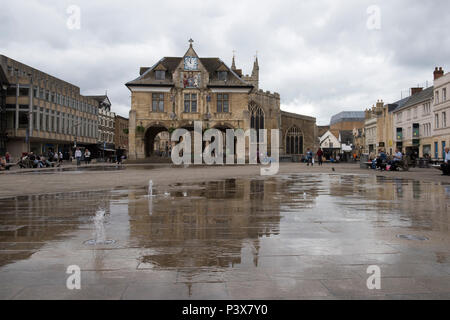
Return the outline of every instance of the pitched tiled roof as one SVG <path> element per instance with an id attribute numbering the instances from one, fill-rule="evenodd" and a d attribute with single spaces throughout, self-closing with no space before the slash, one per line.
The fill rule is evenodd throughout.
<path id="1" fill-rule="evenodd" d="M 395 109 L 395 111 L 398 111 L 412 106 L 420 103 L 424 102 L 433 98 L 434 86 L 432 86 L 424 90 L 409 97 L 406 103 L 402 106 Z"/>
<path id="2" fill-rule="evenodd" d="M 402 108 L 408 101 L 410 97 L 405 97 L 407 98 L 404 98 L 391 104 L 388 104 L 388 112 L 392 112 L 397 110 L 398 109 Z"/>
<path id="3" fill-rule="evenodd" d="M 181 62 L 183 58 L 181 57 L 164 57 L 151 67 L 142 67 L 140 70 L 141 75 L 134 80 L 127 83 L 126 85 L 164 85 L 170 86 L 175 85 L 172 76 L 173 73 Z M 218 58 L 199 58 L 200 62 L 209 73 L 209 86 L 246 87 L 251 87 L 253 86 L 244 81 L 230 68 Z M 166 75 L 164 80 L 156 80 L 153 71 L 160 63 L 167 70 Z M 225 65 L 229 72 L 227 81 L 219 80 L 216 71 L 221 65 Z"/>

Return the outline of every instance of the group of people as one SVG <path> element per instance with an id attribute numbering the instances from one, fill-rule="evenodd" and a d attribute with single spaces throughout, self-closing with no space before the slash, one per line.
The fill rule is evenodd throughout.
<path id="1" fill-rule="evenodd" d="M 62 165 L 63 159 L 63 155 L 61 152 L 57 152 L 49 151 L 47 156 L 34 154 L 34 152 L 24 153 L 20 159 L 17 164 L 21 168 L 35 168 L 54 167 L 56 163 L 57 168 Z"/>
<path id="2" fill-rule="evenodd" d="M 306 154 L 305 163 L 306 161 L 308 167 L 311 163 L 311 166 L 313 166 L 315 161 L 315 156 L 318 156 L 317 157 L 319 166 L 322 166 L 323 164 L 324 153 L 322 149 L 320 147 L 318 150 L 315 154 L 314 156 L 314 154 L 312 150 L 308 148 Z"/>
<path id="3" fill-rule="evenodd" d="M 81 165 L 81 161 L 84 160 L 85 164 L 90 164 L 91 160 L 91 152 L 86 148 L 84 152 L 84 156 L 83 158 L 83 154 L 79 147 L 77 147 L 75 151 L 74 156 L 77 162 L 77 166 L 79 166 Z"/>
<path id="4" fill-rule="evenodd" d="M 400 164 L 404 157 L 402 153 L 399 149 L 396 149 L 394 154 L 392 156 L 388 156 L 384 149 L 380 148 L 378 151 L 378 156 L 375 157 L 372 153 L 369 159 L 370 160 L 372 161 L 372 169 L 389 170 L 393 171 L 397 170 Z"/>
<path id="5" fill-rule="evenodd" d="M 83 153 L 79 147 L 77 147 L 74 154 L 74 158 L 76 159 L 77 166 L 81 165 L 82 161 L 84 161 L 86 165 L 90 164 L 92 159 L 92 155 L 89 149 L 86 148 Z M 116 156 L 111 156 L 107 158 L 111 162 L 115 162 L 118 164 L 122 164 L 122 161 L 127 158 L 126 157 L 123 149 L 117 149 L 116 154 Z"/>

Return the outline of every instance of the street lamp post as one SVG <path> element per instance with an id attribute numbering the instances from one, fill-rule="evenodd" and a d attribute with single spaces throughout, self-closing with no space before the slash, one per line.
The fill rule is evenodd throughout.
<path id="1" fill-rule="evenodd" d="M 81 123 L 82 122 L 79 122 L 75 123 L 74 126 L 73 124 L 71 128 L 77 127 L 76 128 L 74 138 L 74 148 L 78 147 L 77 146 L 77 140 L 78 132 L 78 128 Z"/>
<path id="2" fill-rule="evenodd" d="M 78 148 L 77 147 L 77 140 L 78 132 L 78 128 L 81 123 L 82 122 L 78 122 L 74 124 L 71 127 L 72 130 L 75 126 L 76 128 L 74 138 L 74 149 Z"/>

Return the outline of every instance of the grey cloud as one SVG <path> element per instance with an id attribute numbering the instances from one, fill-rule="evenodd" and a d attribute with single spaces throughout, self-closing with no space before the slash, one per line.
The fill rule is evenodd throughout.
<path id="1" fill-rule="evenodd" d="M 129 91 L 123 84 L 137 77 L 140 66 L 150 66 L 163 56 L 183 55 L 188 45 L 187 40 L 192 36 L 197 53 L 202 56 L 217 56 L 230 64 L 233 49 L 237 51 L 236 62 L 244 73 L 250 73 L 256 49 L 259 57 L 262 89 L 280 92 L 284 109 L 317 117 L 319 124 L 326 124 L 332 115 L 342 110 L 362 110 L 380 99 L 391 101 L 401 98 L 401 91 L 431 79 L 434 66 L 450 67 L 447 61 L 450 54 L 450 20 L 445 17 L 450 8 L 450 3 L 444 0 L 431 2 L 419 1 L 358 0 L 280 1 L 155 1 L 133 0 L 126 1 L 48 0 L 18 0 L 4 3 L 0 15 L 0 52 L 77 85 L 87 94 L 100 94 L 107 90 L 116 112 L 127 117 L 130 102 Z M 81 8 L 81 30 L 66 29 L 67 7 L 73 3 Z M 374 3 L 381 8 L 381 30 L 372 31 L 367 29 L 367 8 Z"/>

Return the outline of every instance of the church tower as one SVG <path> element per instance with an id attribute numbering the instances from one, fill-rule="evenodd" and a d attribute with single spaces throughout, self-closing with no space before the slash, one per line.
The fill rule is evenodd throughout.
<path id="1" fill-rule="evenodd" d="M 242 76 L 243 80 L 253 85 L 256 90 L 260 89 L 259 88 L 259 65 L 257 56 L 255 56 L 255 59 L 252 72 L 250 76 L 248 75 Z"/>

